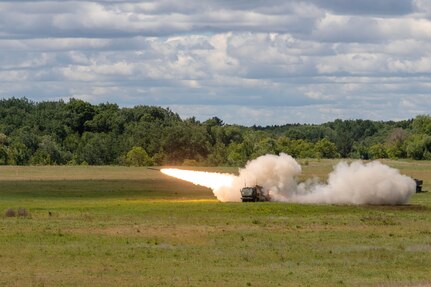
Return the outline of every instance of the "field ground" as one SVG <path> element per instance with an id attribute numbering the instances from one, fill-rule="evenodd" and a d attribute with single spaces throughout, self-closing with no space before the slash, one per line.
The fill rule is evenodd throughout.
<path id="1" fill-rule="evenodd" d="M 431 283 L 431 192 L 414 195 L 407 206 L 356 206 L 306 205 L 279 203 L 221 203 L 216 201 L 209 190 L 167 177 L 156 171 L 140 168 L 114 167 L 0 167 L 0 286 L 426 286 Z M 384 161 L 389 165 L 399 168 L 403 174 L 424 179 L 424 190 L 431 190 L 431 161 Z M 325 178 L 335 162 L 330 160 L 302 160 L 304 177 L 317 176 Z M 5 211 L 9 208 L 25 207 L 31 214 L 27 217 L 5 217 Z M 231 168 L 211 168 L 212 171 L 236 172 Z"/>

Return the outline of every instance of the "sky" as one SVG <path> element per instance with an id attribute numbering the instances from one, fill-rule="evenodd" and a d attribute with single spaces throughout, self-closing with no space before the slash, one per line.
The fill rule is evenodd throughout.
<path id="1" fill-rule="evenodd" d="M 200 121 L 216 116 L 230 124 L 253 125 L 279 125 L 289 123 L 321 123 L 337 119 L 399 120 L 412 118 L 419 114 L 429 114 L 431 110 L 431 0 L 235 0 L 203 0 L 189 1 L 171 0 L 137 1 L 0 1 L 0 98 L 25 97 L 37 102 L 76 98 L 95 104 L 109 102 L 124 107 L 139 105 L 155 105 L 169 108 L 184 118 L 195 116 Z"/>

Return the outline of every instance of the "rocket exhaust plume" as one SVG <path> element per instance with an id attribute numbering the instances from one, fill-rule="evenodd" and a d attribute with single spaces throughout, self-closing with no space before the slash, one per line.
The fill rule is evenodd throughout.
<path id="1" fill-rule="evenodd" d="M 221 201 L 241 201 L 240 189 L 244 186 L 245 182 L 257 183 L 268 191 L 272 201 L 279 201 L 303 203 L 348 204 L 386 204 L 393 205 L 406 203 L 410 197 L 415 191 L 416 185 L 414 180 L 408 176 L 402 175 L 395 169 L 376 161 L 368 163 L 357 161 L 350 164 L 343 162 L 338 163 L 329 175 L 327 184 L 320 183 L 316 180 L 309 180 L 303 183 L 298 183 L 297 178 L 301 172 L 301 166 L 289 155 L 282 153 L 278 155 L 265 155 L 248 162 L 245 168 L 239 170 L 239 175 L 173 169 L 161 169 L 165 174 L 212 189 L 215 196 Z"/>

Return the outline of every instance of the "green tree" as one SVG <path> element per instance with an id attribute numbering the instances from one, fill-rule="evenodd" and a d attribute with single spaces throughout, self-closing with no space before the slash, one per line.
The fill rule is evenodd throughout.
<path id="1" fill-rule="evenodd" d="M 206 120 L 203 124 L 206 128 L 207 132 L 209 136 L 209 140 L 211 145 L 214 145 L 219 142 L 223 142 L 223 140 L 225 137 L 224 129 L 223 125 L 224 125 L 223 121 L 217 117 L 213 117 L 213 118 Z"/>
<path id="2" fill-rule="evenodd" d="M 227 161 L 228 165 L 233 166 L 243 166 L 249 160 L 250 156 L 249 152 L 246 147 L 244 143 L 237 143 L 233 142 L 228 146 L 227 151 Z"/>
<path id="3" fill-rule="evenodd" d="M 9 136 L 14 131 L 23 127 L 30 127 L 31 123 L 29 120 L 34 109 L 35 104 L 26 98 L 19 99 L 15 98 L 8 99 L 0 99 L 0 132 L 5 134 Z"/>
<path id="4" fill-rule="evenodd" d="M 244 139 L 243 138 L 245 131 L 245 129 L 239 126 L 235 125 L 231 125 L 227 126 L 225 125 L 223 128 L 222 137 L 221 141 L 227 146 L 233 142 L 237 143 L 241 143 Z"/>
<path id="5" fill-rule="evenodd" d="M 412 136 L 408 140 L 407 144 L 406 149 L 408 157 L 412 158 L 417 160 L 428 159 L 431 152 L 431 136 L 430 136 L 423 134 L 416 134 Z"/>
<path id="6" fill-rule="evenodd" d="M 278 154 L 278 150 L 277 141 L 274 139 L 269 137 L 265 137 L 256 142 L 253 149 L 253 154 L 252 152 L 251 158 L 256 158 L 263 155 L 270 154 Z"/>
<path id="7" fill-rule="evenodd" d="M 199 125 L 190 123 L 180 124 L 170 127 L 165 130 L 166 135 L 163 141 L 163 149 L 166 153 L 168 162 L 172 164 L 181 164 L 186 159 L 201 161 L 208 156 L 210 147 L 208 135 L 205 128 Z"/>
<path id="8" fill-rule="evenodd" d="M 124 122 L 125 120 L 121 114 L 118 105 L 114 104 L 100 104 L 94 108 L 94 116 L 90 119 L 84 122 L 84 128 L 89 131 L 99 133 L 107 133 L 114 132 L 118 134 L 124 130 Z"/>
<path id="9" fill-rule="evenodd" d="M 412 129 L 415 134 L 424 134 L 431 135 L 431 116 L 427 115 L 419 115 L 413 120 L 412 125 Z"/>
<path id="10" fill-rule="evenodd" d="M 295 140 L 285 137 L 280 137 L 277 142 L 278 146 L 278 150 L 279 152 L 283 152 L 288 154 L 295 158 L 312 158 L 317 156 L 314 146 L 312 143 L 306 140 L 299 139 Z"/>
<path id="11" fill-rule="evenodd" d="M 349 157 L 353 147 L 354 139 L 354 135 L 353 122 L 351 121 L 344 121 L 337 119 L 339 120 L 334 121 L 334 124 L 335 136 L 333 140 L 337 147 L 338 153 L 339 151 L 341 158 L 345 158 Z"/>
<path id="12" fill-rule="evenodd" d="M 392 158 L 393 159 L 402 158 L 406 157 L 406 144 L 405 144 L 408 137 L 407 131 L 405 129 L 401 128 L 394 128 L 389 135 L 386 140 L 386 144 L 387 148 L 386 149 L 388 157 Z"/>
<path id="13" fill-rule="evenodd" d="M 154 163 L 147 153 L 144 148 L 140 147 L 134 147 L 127 153 L 126 158 L 126 163 L 127 165 L 136 166 L 152 166 Z"/>
<path id="14" fill-rule="evenodd" d="M 292 145 L 293 145 L 292 141 L 289 137 L 285 136 L 280 136 L 277 140 L 277 150 L 280 152 L 282 152 L 290 155 L 294 157 L 298 156 L 297 155 L 295 152 L 295 150 Z"/>
<path id="15" fill-rule="evenodd" d="M 33 133 L 37 133 L 39 135 L 49 135 L 55 142 L 60 143 L 67 136 L 70 131 L 70 128 L 68 128 L 67 123 L 68 118 L 67 113 L 65 109 L 66 104 L 62 101 L 57 102 L 43 102 L 36 104 L 30 116 L 29 116 L 27 125 L 32 127 Z"/>
<path id="16" fill-rule="evenodd" d="M 226 164 L 227 160 L 227 150 L 226 146 L 222 143 L 221 142 L 217 142 L 212 148 L 207 160 L 209 164 L 209 165 L 216 166 L 221 166 Z"/>
<path id="17" fill-rule="evenodd" d="M 328 140 L 328 139 L 325 138 L 320 140 L 314 145 L 314 149 L 316 153 L 316 155 L 320 158 L 337 158 L 340 156 L 337 150 L 337 148 L 335 144 Z"/>
<path id="18" fill-rule="evenodd" d="M 85 102 L 81 100 L 71 98 L 65 107 L 66 111 L 67 122 L 68 126 L 73 130 L 71 131 L 78 132 L 81 136 L 85 130 L 85 126 L 86 122 L 92 120 L 95 114 L 95 110 L 93 106 L 89 103 Z"/>
<path id="19" fill-rule="evenodd" d="M 32 155 L 31 150 L 28 149 L 27 146 L 20 142 L 13 142 L 9 148 L 8 153 L 9 151 L 9 160 L 10 158 L 9 164 L 20 165 L 27 165 L 30 161 L 30 159 Z"/>
<path id="20" fill-rule="evenodd" d="M 63 157 L 62 152 L 60 148 L 55 141 L 52 140 L 50 136 L 44 136 L 39 144 L 39 147 L 31 159 L 31 164 L 42 165 L 64 164 L 67 160 Z"/>
<path id="21" fill-rule="evenodd" d="M 387 155 L 385 146 L 382 144 L 375 144 L 368 149 L 368 153 L 372 159 L 378 159 L 387 158 Z"/>
<path id="22" fill-rule="evenodd" d="M 8 155 L 7 138 L 6 134 L 0 133 L 0 164 L 5 165 L 9 164 L 8 163 L 9 156 Z"/>
<path id="23" fill-rule="evenodd" d="M 103 165 L 110 164 L 114 163 L 119 156 L 118 150 L 116 147 L 116 142 L 118 142 L 112 134 L 100 133 L 95 133 L 85 132 L 83 135 L 81 140 L 77 149 L 77 158 L 79 163 L 85 162 L 91 165 Z"/>
<path id="24" fill-rule="evenodd" d="M 292 144 L 296 145 L 296 148 L 299 154 L 298 157 L 301 158 L 313 158 L 317 157 L 316 154 L 314 147 L 314 146 L 311 142 L 304 140 L 296 140 L 292 142 L 294 143 Z"/>

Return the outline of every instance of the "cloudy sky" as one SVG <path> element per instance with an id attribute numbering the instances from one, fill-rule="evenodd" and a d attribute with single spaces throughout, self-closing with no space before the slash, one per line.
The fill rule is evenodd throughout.
<path id="1" fill-rule="evenodd" d="M 171 0 L 137 1 L 0 1 L 0 98 L 25 97 L 37 101 L 79 98 L 93 103 L 112 102 L 124 107 L 138 105 L 156 105 L 170 108 L 184 118 L 194 116 L 201 121 L 216 115 L 228 123 L 259 125 L 293 123 L 320 123 L 338 118 L 347 119 L 399 120 L 431 112 L 431 0 L 235 0 L 203 0 L 189 1 Z"/>

